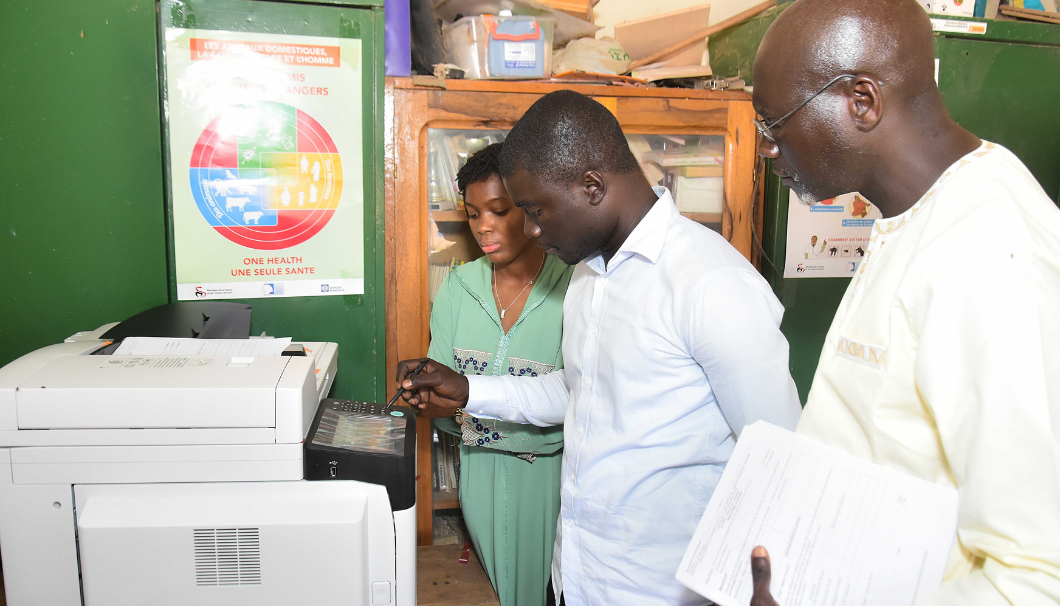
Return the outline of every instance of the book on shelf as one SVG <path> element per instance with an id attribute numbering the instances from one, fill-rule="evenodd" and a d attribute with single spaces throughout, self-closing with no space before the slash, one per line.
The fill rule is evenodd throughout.
<path id="1" fill-rule="evenodd" d="M 443 484 L 443 476 L 440 472 L 440 441 L 442 433 L 437 430 L 432 428 L 432 472 L 432 485 L 435 491 L 444 490 L 446 489 Z"/>
<path id="2" fill-rule="evenodd" d="M 459 455 L 460 438 L 434 429 L 433 433 L 432 454 L 433 465 L 432 474 L 432 487 L 438 492 L 456 492 L 459 488 L 459 472 L 460 468 Z"/>
<path id="3" fill-rule="evenodd" d="M 428 287 L 429 303 L 433 304 L 434 298 L 441 285 L 454 267 L 464 264 L 454 257 L 449 263 L 441 264 L 428 264 Z"/>

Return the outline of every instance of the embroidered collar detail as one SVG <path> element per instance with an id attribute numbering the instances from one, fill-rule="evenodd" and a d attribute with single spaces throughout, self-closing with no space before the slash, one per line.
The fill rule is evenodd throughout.
<path id="1" fill-rule="evenodd" d="M 914 219 L 922 209 L 948 181 L 954 174 L 977 159 L 985 156 L 997 148 L 994 143 L 987 141 L 982 141 L 981 145 L 975 150 L 967 154 L 949 167 L 943 173 L 914 205 L 899 215 L 886 219 L 879 219 L 874 223 L 869 240 L 870 245 L 876 245 L 881 235 L 889 235 L 897 232 Z M 865 272 L 874 251 L 874 246 L 870 246 L 858 272 L 858 283 Z"/>
<path id="2" fill-rule="evenodd" d="M 974 161 L 974 159 L 983 157 L 997 147 L 994 143 L 983 141 L 977 149 L 967 154 L 949 167 L 913 206 L 904 212 L 892 218 L 877 220 L 873 227 L 873 236 L 877 233 L 888 234 L 898 231 L 914 218 L 928 201 L 932 199 L 939 189 L 948 182 L 949 178 L 958 171 Z"/>

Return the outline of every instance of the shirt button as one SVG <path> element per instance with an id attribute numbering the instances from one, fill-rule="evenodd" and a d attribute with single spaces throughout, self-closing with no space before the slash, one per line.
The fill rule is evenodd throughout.
<path id="1" fill-rule="evenodd" d="M 570 482 L 574 482 L 575 480 L 575 474 L 571 473 L 572 474 L 569 474 L 568 478 Z"/>
<path id="2" fill-rule="evenodd" d="M 571 527 L 573 523 L 572 520 L 568 519 L 566 521 L 565 519 L 565 524 L 567 527 Z"/>
<path id="3" fill-rule="evenodd" d="M 587 386 L 591 386 L 592 382 L 592 380 L 590 377 L 586 377 L 584 380 L 584 384 Z"/>
<path id="4" fill-rule="evenodd" d="M 598 330 L 595 326 L 590 328 L 590 333 L 592 336 L 596 336 L 598 334 Z"/>
<path id="5" fill-rule="evenodd" d="M 576 430 L 579 435 L 583 434 L 584 430 L 585 429 L 581 426 L 578 426 Z"/>

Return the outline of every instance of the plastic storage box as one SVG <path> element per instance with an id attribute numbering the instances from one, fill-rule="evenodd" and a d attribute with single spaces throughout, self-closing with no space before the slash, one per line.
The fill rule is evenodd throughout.
<path id="1" fill-rule="evenodd" d="M 467 79 L 521 79 L 550 77 L 553 33 L 553 20 L 527 16 L 502 16 L 483 15 L 463 18 L 446 27 L 442 33 L 448 61 L 461 67 Z"/>

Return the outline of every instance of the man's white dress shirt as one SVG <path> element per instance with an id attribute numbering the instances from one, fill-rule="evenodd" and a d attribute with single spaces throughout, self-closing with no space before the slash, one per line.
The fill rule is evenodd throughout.
<path id="1" fill-rule="evenodd" d="M 760 419 L 794 430 L 801 410 L 788 367 L 788 344 L 779 329 L 783 308 L 768 286 L 746 259 L 718 234 L 680 215 L 667 189 L 654 188 L 659 199 L 607 264 L 599 253 L 576 266 L 564 303 L 563 370 L 536 377 L 469 377 L 470 397 L 466 409 L 472 414 L 540 425 L 565 424 L 561 509 L 553 567 L 555 590 L 571 605 L 630 606 L 700 604 L 705 601 L 675 581 L 677 567 L 743 427 Z"/>

